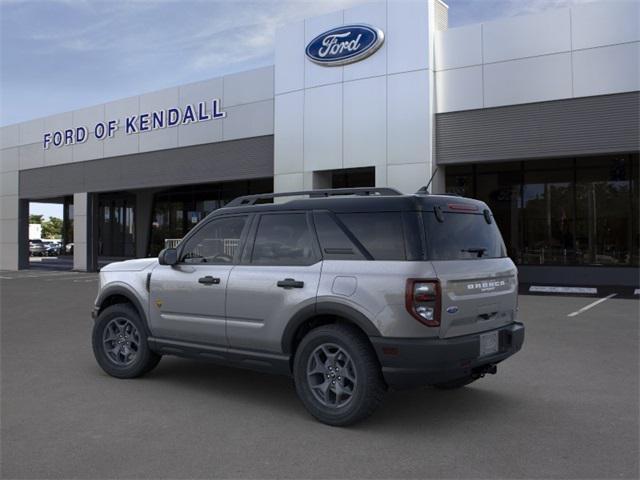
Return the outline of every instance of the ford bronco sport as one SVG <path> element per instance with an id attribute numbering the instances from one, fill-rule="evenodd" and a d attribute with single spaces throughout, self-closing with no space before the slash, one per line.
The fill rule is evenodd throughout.
<path id="1" fill-rule="evenodd" d="M 370 415 L 380 403 L 386 389 L 428 385 L 447 389 L 461 387 L 497 370 L 496 365 L 522 348 L 525 327 L 516 321 L 517 299 L 517 269 L 506 254 L 500 232 L 488 207 L 480 201 L 448 195 L 403 195 L 391 188 L 322 190 L 241 197 L 212 213 L 189 232 L 176 249 L 164 249 L 157 259 L 141 259 L 109 264 L 101 270 L 99 291 L 94 308 L 93 348 L 98 364 L 113 377 L 130 378 L 145 374 L 157 365 L 162 355 L 178 355 L 293 376 L 299 398 L 310 413 L 320 421 L 332 425 L 349 425 Z M 295 198 L 275 203 L 263 202 L 289 195 Z"/>

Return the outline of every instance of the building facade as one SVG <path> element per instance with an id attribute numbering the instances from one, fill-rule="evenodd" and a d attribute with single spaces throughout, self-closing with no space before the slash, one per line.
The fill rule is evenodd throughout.
<path id="1" fill-rule="evenodd" d="M 65 241 L 72 244 L 75 269 L 96 270 L 99 259 L 153 256 L 168 242 L 178 240 L 208 213 L 241 194 L 334 187 L 390 186 L 411 194 L 431 180 L 433 193 L 449 192 L 479 198 L 490 204 L 523 281 L 572 285 L 638 285 L 639 240 L 638 221 L 640 74 L 640 7 L 637 2 L 605 2 L 448 29 L 447 6 L 438 0 L 389 0 L 313 18 L 278 29 L 275 40 L 275 65 L 176 87 L 1 128 L 1 209 L 0 268 L 9 270 L 28 267 L 28 204 L 34 200 L 65 204 Z M 310 49 L 318 47 L 315 59 Z"/>

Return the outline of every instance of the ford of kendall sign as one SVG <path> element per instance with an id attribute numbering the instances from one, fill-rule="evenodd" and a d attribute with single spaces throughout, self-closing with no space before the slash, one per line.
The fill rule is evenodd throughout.
<path id="1" fill-rule="evenodd" d="M 62 147 L 86 142 L 90 133 L 97 140 L 103 140 L 113 138 L 118 130 L 123 131 L 127 135 L 142 133 L 159 129 L 169 128 L 188 124 L 220 119 L 226 117 L 226 112 L 222 111 L 220 99 L 214 98 L 210 102 L 204 101 L 194 104 L 188 104 L 182 108 L 178 107 L 140 113 L 128 116 L 122 119 L 115 118 L 103 122 L 99 122 L 94 125 L 78 125 L 74 127 L 56 131 L 44 132 L 42 147 L 47 150 L 51 147 Z"/>
<path id="2" fill-rule="evenodd" d="M 382 30 L 366 25 L 350 25 L 336 28 L 323 33 L 312 40 L 306 47 L 306 55 L 311 61 L 324 66 L 338 66 L 359 61 L 374 53 L 384 43 L 384 34 Z"/>

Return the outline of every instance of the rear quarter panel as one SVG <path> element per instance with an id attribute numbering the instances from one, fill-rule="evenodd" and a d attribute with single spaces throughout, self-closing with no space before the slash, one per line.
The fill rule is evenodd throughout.
<path id="1" fill-rule="evenodd" d="M 430 262 L 394 261 L 352 261 L 324 260 L 317 298 L 318 302 L 337 302 L 355 309 L 367 317 L 383 336 L 400 338 L 433 337 L 438 335 L 438 328 L 428 327 L 420 323 L 409 314 L 405 307 L 405 297 L 406 279 L 411 278 L 435 278 L 435 272 Z"/>

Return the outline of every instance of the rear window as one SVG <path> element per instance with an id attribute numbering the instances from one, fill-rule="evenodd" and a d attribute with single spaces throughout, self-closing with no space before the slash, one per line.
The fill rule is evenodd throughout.
<path id="1" fill-rule="evenodd" d="M 494 219 L 489 225 L 482 214 L 456 213 L 442 213 L 443 222 L 439 221 L 433 212 L 423 213 L 426 232 L 428 259 L 433 260 L 459 260 L 497 258 L 506 257 L 506 250 L 500 233 Z"/>

